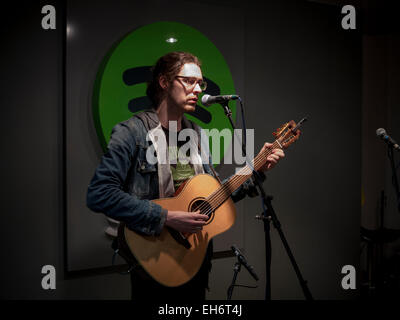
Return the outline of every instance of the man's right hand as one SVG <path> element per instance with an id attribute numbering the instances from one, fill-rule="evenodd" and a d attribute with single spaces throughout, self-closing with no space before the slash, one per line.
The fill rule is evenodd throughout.
<path id="1" fill-rule="evenodd" d="M 204 214 L 200 214 L 200 211 L 193 212 L 175 211 L 168 211 L 167 217 L 165 225 L 183 233 L 195 233 L 202 229 L 209 217 Z"/>

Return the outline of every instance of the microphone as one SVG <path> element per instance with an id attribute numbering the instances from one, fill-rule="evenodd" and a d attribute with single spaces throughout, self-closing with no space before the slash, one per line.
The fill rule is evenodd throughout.
<path id="1" fill-rule="evenodd" d="M 377 136 L 387 143 L 390 147 L 391 146 L 398 151 L 400 151 L 400 147 L 395 140 L 394 140 L 386 133 L 385 129 L 381 128 L 378 128 L 376 131 Z"/>
<path id="2" fill-rule="evenodd" d="M 239 99 L 239 96 L 237 95 L 223 95 L 211 96 L 207 94 L 206 94 L 202 96 L 201 101 L 204 106 L 209 106 L 213 104 L 218 103 L 226 102 L 230 100 L 234 100 Z"/>
<path id="3" fill-rule="evenodd" d="M 233 252 L 237 257 L 240 263 L 244 265 L 245 267 L 256 281 L 260 280 L 254 271 L 252 266 L 248 264 L 245 258 L 240 251 L 235 245 L 232 245 L 231 248 Z"/>

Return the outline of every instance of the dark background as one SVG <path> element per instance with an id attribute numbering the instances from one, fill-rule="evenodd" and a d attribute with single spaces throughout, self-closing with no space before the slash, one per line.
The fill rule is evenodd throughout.
<path id="1" fill-rule="evenodd" d="M 270 132 L 287 119 L 298 120 L 306 114 L 310 117 L 300 141 L 287 152 L 287 158 L 270 174 L 265 184 L 267 192 L 274 195 L 274 205 L 303 275 L 315 299 L 353 299 L 361 297 L 368 279 L 365 274 L 367 264 L 364 245 L 360 240 L 360 225 L 371 230 L 379 227 L 379 196 L 384 189 L 388 197 L 385 212 L 385 227 L 400 229 L 399 215 L 395 210 L 385 146 L 376 138 L 375 129 L 382 126 L 395 138 L 400 137 L 399 118 L 399 42 L 393 7 L 386 1 L 362 1 L 346 3 L 339 1 L 267 1 L 263 4 L 253 1 L 214 1 L 193 1 L 175 1 L 171 4 L 183 15 L 188 15 L 187 7 L 195 5 L 211 11 L 215 6 L 235 8 L 244 14 L 244 86 L 242 95 L 246 103 L 247 126 L 256 130 L 256 149 L 271 138 Z M 64 81 L 63 59 L 65 52 L 62 22 L 64 2 L 14 2 L 2 21 L 1 79 L 2 177 L 2 230 L 0 238 L 3 255 L 1 267 L 1 299 L 129 299 L 129 282 L 127 277 L 110 270 L 85 270 L 77 274 L 66 273 L 66 167 Z M 260 209 L 259 200 L 245 199 L 244 204 L 244 251 L 249 262 L 254 266 L 261 278 L 257 289 L 236 288 L 234 299 L 263 299 L 265 278 L 264 235 L 261 224 L 252 218 Z M 304 299 L 288 258 L 274 229 L 272 229 L 272 299 Z M 231 278 L 234 258 L 215 259 L 211 276 L 209 299 L 223 299 Z M 341 29 L 341 7 L 345 4 L 354 4 L 357 9 L 357 30 Z M 45 291 L 41 287 L 41 267 L 48 264 L 54 265 L 57 271 L 57 289 Z M 55 5 L 57 12 L 57 30 L 41 29 L 41 7 L 47 4 Z M 354 265 L 357 271 L 357 290 L 344 290 L 340 287 L 342 266 Z M 388 260 L 397 256 L 397 246 L 394 240 L 385 246 L 384 255 Z M 244 269 L 239 276 L 239 283 L 254 284 Z M 165 2 L 154 0 L 154 10 L 161 11 Z M 135 9 L 135 1 L 121 1 L 122 6 Z M 225 28 L 222 18 L 214 27 Z M 229 63 L 230 52 L 221 51 Z M 93 0 L 93 13 L 100 7 Z M 365 200 L 360 207 L 362 192 Z M 227 37 L 235 37 L 227 31 Z"/>

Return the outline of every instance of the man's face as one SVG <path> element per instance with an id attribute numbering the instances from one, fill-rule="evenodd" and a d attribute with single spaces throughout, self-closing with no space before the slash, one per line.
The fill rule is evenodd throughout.
<path id="1" fill-rule="evenodd" d="M 167 94 L 169 102 L 180 111 L 183 113 L 186 112 L 190 112 L 194 111 L 198 100 L 198 95 L 202 92 L 201 85 L 203 78 L 202 73 L 200 67 L 196 64 L 192 63 L 184 64 L 177 76 L 172 80 L 171 85 L 169 89 Z"/>

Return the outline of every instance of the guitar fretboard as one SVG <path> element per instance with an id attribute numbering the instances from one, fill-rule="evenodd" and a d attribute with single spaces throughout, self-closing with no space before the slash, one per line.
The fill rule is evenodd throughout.
<path id="1" fill-rule="evenodd" d="M 253 171 L 248 164 L 240 170 L 237 174 L 233 176 L 228 180 L 219 188 L 206 199 L 210 205 L 213 211 L 216 209 L 230 197 L 234 191 L 238 189 L 241 185 L 251 177 Z M 282 147 L 277 140 L 272 144 L 272 149 L 266 149 L 255 157 L 251 165 L 253 166 L 255 171 L 259 170 L 265 163 L 268 156 L 272 153 L 271 151 L 278 148 L 282 149 Z"/>

